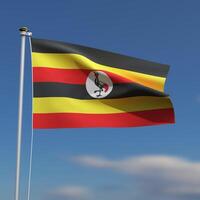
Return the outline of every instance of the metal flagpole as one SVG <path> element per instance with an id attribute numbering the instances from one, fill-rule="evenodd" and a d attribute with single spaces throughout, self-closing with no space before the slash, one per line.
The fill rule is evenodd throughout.
<path id="1" fill-rule="evenodd" d="M 27 199 L 28 200 L 30 200 L 31 186 L 32 172 L 32 168 L 33 152 L 33 146 L 34 140 L 33 125 L 33 113 L 32 116 L 32 120 L 31 124 L 32 122 L 31 138 L 30 154 L 29 165 L 28 181 Z M 30 36 L 29 39 L 30 48 L 31 58 L 31 63 L 32 61 L 32 49 L 31 38 L 32 34 L 30 31 L 29 36 Z M 32 76 L 32 98 L 31 96 L 32 100 L 32 114 L 33 112 L 33 68 L 31 69 L 32 73 L 31 72 Z"/>
<path id="2" fill-rule="evenodd" d="M 16 165 L 16 176 L 15 195 L 15 200 L 19 200 L 19 193 L 20 187 L 19 189 L 20 181 L 20 169 L 21 151 L 21 147 L 22 129 L 22 120 L 23 102 L 23 95 L 24 77 L 24 72 L 25 54 L 25 46 L 26 36 L 29 36 L 28 28 L 24 27 L 23 27 L 19 29 L 21 37 L 21 48 L 20 67 L 20 74 L 19 91 L 18 110 L 18 121 L 17 140 L 17 146 Z"/>

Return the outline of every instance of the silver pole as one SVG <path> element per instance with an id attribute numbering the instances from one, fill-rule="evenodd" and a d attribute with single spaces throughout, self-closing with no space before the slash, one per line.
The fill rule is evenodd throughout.
<path id="1" fill-rule="evenodd" d="M 31 186 L 32 172 L 32 168 L 33 152 L 33 146 L 34 140 L 33 125 L 33 104 L 32 106 L 32 117 L 31 124 L 32 122 L 31 138 L 30 154 L 29 165 L 28 181 L 28 184 L 27 199 L 28 200 L 30 200 L 31 190 Z M 29 40 L 30 47 L 31 59 L 31 63 L 32 61 L 32 49 L 31 38 L 32 34 L 33 33 L 29 32 L 29 37 L 30 35 Z M 31 69 L 32 73 L 32 104 L 33 102 L 33 68 Z"/>
<path id="2" fill-rule="evenodd" d="M 20 186 L 19 188 L 20 182 L 20 169 L 21 151 L 21 147 L 22 129 L 22 122 L 23 104 L 23 95 L 24 77 L 24 72 L 25 54 L 25 44 L 27 32 L 28 32 L 28 28 L 24 27 L 23 27 L 19 29 L 21 37 L 21 48 L 20 67 L 20 74 L 19 91 L 18 110 L 18 121 L 17 140 L 17 146 L 16 165 L 16 176 L 15 195 L 15 200 L 19 200 Z"/>

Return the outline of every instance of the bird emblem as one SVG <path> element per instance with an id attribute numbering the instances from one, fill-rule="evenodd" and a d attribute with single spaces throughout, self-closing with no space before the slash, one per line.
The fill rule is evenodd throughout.
<path id="1" fill-rule="evenodd" d="M 113 84 L 111 79 L 105 72 L 101 71 L 91 71 L 88 75 L 88 76 L 85 83 L 87 93 L 93 98 L 97 98 L 100 99 L 104 98 L 110 94 L 112 92 L 113 88 Z"/>
<path id="2" fill-rule="evenodd" d="M 95 78 L 94 82 L 95 84 L 99 89 L 94 91 L 94 93 L 98 93 L 97 96 L 98 97 L 102 96 L 102 94 L 100 93 L 104 92 L 102 91 L 107 92 L 109 88 L 109 85 L 106 83 L 105 83 L 99 79 L 99 73 L 98 72 L 94 72 Z"/>

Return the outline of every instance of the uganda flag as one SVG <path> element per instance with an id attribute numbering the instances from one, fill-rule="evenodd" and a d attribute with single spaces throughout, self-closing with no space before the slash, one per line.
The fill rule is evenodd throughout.
<path id="1" fill-rule="evenodd" d="M 169 68 L 167 65 L 156 63 L 114 53 L 78 45 L 54 41 L 32 38 L 32 54 L 33 76 L 33 87 L 34 91 L 33 104 L 33 127 L 41 129 L 52 128 L 69 128 L 104 127 L 128 127 L 154 125 L 174 123 L 174 113 L 172 104 L 168 96 L 164 92 L 164 86 Z"/>

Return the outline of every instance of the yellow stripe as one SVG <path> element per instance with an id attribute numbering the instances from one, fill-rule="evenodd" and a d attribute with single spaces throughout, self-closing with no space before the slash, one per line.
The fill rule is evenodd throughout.
<path id="1" fill-rule="evenodd" d="M 172 106 L 170 99 L 167 97 L 133 97 L 117 99 L 98 99 L 82 100 L 70 98 L 60 97 L 47 97 L 43 98 L 33 98 L 33 112 L 36 113 L 93 113 L 100 114 L 117 113 L 130 112 L 148 110 L 167 108 L 171 108 Z"/>
<path id="2" fill-rule="evenodd" d="M 50 68 L 69 69 L 81 69 L 98 70 L 102 70 L 117 74 L 125 78 L 137 83 L 156 90 L 163 92 L 164 90 L 164 86 L 166 78 L 162 77 L 145 74 L 132 71 L 115 68 L 108 66 L 96 63 L 89 59 L 81 55 L 77 54 L 64 53 L 60 54 L 54 53 L 34 53 L 36 52 L 32 53 L 32 63 L 34 67 L 46 67 Z"/>

